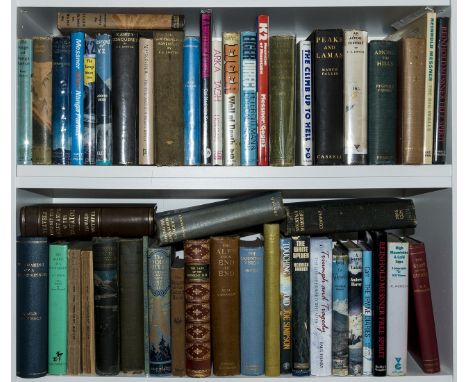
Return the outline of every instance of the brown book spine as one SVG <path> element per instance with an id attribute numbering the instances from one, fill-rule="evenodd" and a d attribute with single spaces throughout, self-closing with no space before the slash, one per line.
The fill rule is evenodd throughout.
<path id="1" fill-rule="evenodd" d="M 52 164 L 52 148 L 51 144 L 52 140 L 51 136 L 52 132 L 52 37 L 34 37 L 33 42 L 32 100 L 33 120 L 32 164 Z"/>
<path id="2" fill-rule="evenodd" d="M 209 270 L 210 258 L 210 242 L 207 238 L 200 240 L 188 240 L 184 242 L 185 274 L 185 315 L 186 323 L 185 327 L 186 353 L 186 372 L 189 377 L 207 377 L 211 375 L 211 343 L 210 320 L 210 274 Z"/>
<path id="3" fill-rule="evenodd" d="M 185 314 L 184 275 L 184 263 L 183 259 L 176 258 L 171 267 L 170 281 L 171 289 L 171 332 L 172 370 L 172 375 L 177 376 L 186 376 L 185 339 Z"/>
<path id="4" fill-rule="evenodd" d="M 95 336 L 94 313 L 94 292 L 93 269 L 93 252 L 90 250 L 83 250 L 81 253 L 81 309 L 81 320 L 82 324 L 81 328 L 82 344 L 82 368 L 84 374 L 95 374 Z"/>
<path id="5" fill-rule="evenodd" d="M 399 82 L 398 86 L 399 90 L 399 162 L 402 164 L 424 164 L 424 112 L 425 70 L 426 56 L 425 39 L 419 38 L 402 38 L 400 41 L 400 61 Z"/>
<path id="6" fill-rule="evenodd" d="M 81 373 L 81 249 L 77 248 L 73 248 L 68 250 L 68 255 L 67 286 L 67 303 L 68 307 L 67 312 L 67 374 L 72 375 L 77 375 Z"/>
<path id="7" fill-rule="evenodd" d="M 212 237 L 210 243 L 211 256 L 210 263 L 211 297 L 212 332 L 213 360 L 213 371 L 216 376 L 231 376 L 240 374 L 240 305 L 239 266 L 239 236 L 232 237 Z"/>
<path id="8" fill-rule="evenodd" d="M 154 77 L 153 73 L 154 67 L 153 39 L 140 37 L 139 42 L 139 165 L 154 165 Z"/>

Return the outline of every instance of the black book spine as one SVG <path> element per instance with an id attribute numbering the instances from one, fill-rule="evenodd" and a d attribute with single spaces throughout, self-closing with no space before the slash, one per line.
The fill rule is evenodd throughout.
<path id="1" fill-rule="evenodd" d="M 93 243 L 94 302 L 95 322 L 95 353 L 96 373 L 99 375 L 117 375 L 120 370 L 120 366 L 119 299 L 119 242 L 117 238 L 94 238 Z"/>
<path id="2" fill-rule="evenodd" d="M 96 81 L 96 43 L 95 39 L 86 34 L 85 42 L 84 57 L 84 113 L 83 117 L 84 123 L 84 132 L 83 136 L 84 146 L 84 165 L 96 165 L 96 109 L 95 105 Z"/>
<path id="3" fill-rule="evenodd" d="M 137 165 L 137 129 L 138 69 L 138 33 L 127 31 L 123 32 L 114 32 L 112 39 L 112 78 L 113 90 L 112 94 L 113 154 L 113 163 L 119 165 Z"/>
<path id="4" fill-rule="evenodd" d="M 47 238 L 35 237 L 25 238 L 21 237 L 17 239 L 16 254 L 17 273 L 16 286 L 17 291 L 16 314 L 16 376 L 23 378 L 34 378 L 41 377 L 47 374 L 48 368 L 48 265 L 49 254 Z"/>
<path id="5" fill-rule="evenodd" d="M 202 10 L 200 14 L 201 57 L 201 138 L 201 165 L 210 165 L 212 162 L 211 137 L 211 47 L 212 25 L 212 17 L 211 10 Z"/>
<path id="6" fill-rule="evenodd" d="M 292 237 L 292 338 L 293 342 L 292 351 L 292 374 L 295 376 L 305 376 L 310 375 L 310 301 L 309 297 L 310 285 L 310 274 L 309 270 L 310 258 L 310 238 L 307 236 Z"/>
<path id="7" fill-rule="evenodd" d="M 433 164 L 445 164 L 446 158 L 446 124 L 447 102 L 447 80 L 448 58 L 449 36 L 449 17 L 437 17 L 436 34 L 436 45 L 435 78 L 434 100 L 435 104 L 434 123 L 434 131 Z"/>

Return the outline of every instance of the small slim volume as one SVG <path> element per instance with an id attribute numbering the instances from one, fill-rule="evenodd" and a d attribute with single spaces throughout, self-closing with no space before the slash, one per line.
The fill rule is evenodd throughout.
<path id="1" fill-rule="evenodd" d="M 85 42 L 85 36 L 84 32 L 71 32 L 71 76 L 70 80 L 71 108 L 70 120 L 71 134 L 71 154 L 70 163 L 73 165 L 84 165 L 84 143 L 83 141 L 84 127 L 84 69 L 83 65 Z"/>
<path id="2" fill-rule="evenodd" d="M 210 165 L 212 161 L 211 133 L 211 66 L 212 60 L 211 56 L 212 52 L 211 46 L 212 38 L 212 13 L 210 9 L 200 11 L 200 35 L 201 63 L 201 90 L 200 94 L 201 100 L 200 104 L 201 108 L 201 129 L 201 164 L 206 165 Z"/>
<path id="3" fill-rule="evenodd" d="M 172 263 L 170 271 L 170 300 L 170 314 L 171 324 L 170 328 L 171 332 L 171 344 L 172 366 L 172 375 L 177 376 L 186 376 L 185 336 L 185 300 L 184 283 L 185 273 L 184 269 L 185 265 L 185 260 L 176 256 Z"/>
<path id="4" fill-rule="evenodd" d="M 280 237 L 280 254 L 281 258 L 280 265 L 280 372 L 283 374 L 287 374 L 291 373 L 292 363 L 292 326 L 291 322 L 292 318 L 292 286 L 291 275 L 292 253 L 291 255 L 292 245 L 291 238 L 287 237 Z"/>
<path id="5" fill-rule="evenodd" d="M 269 163 L 269 16 L 265 15 L 259 15 L 257 19 L 257 125 L 258 147 L 258 156 L 257 160 L 259 166 L 267 166 Z"/>
<path id="6" fill-rule="evenodd" d="M 17 134 L 17 164 L 28 165 L 32 164 L 32 139 L 33 135 L 32 120 L 32 69 L 33 51 L 31 39 L 17 39 L 17 95 L 16 112 Z"/>
<path id="7" fill-rule="evenodd" d="M 222 80 L 223 73 L 222 44 L 222 40 L 218 38 L 213 38 L 212 43 L 212 70 L 211 74 L 212 76 L 211 89 L 212 93 L 211 98 L 211 121 L 212 143 L 211 141 L 212 149 L 212 165 L 223 165 L 223 78 Z"/>
<path id="8" fill-rule="evenodd" d="M 96 161 L 96 106 L 95 102 L 96 94 L 96 39 L 87 35 L 85 37 L 84 62 L 84 115 L 83 113 L 84 125 L 83 139 L 84 149 L 84 165 L 95 165 Z"/>

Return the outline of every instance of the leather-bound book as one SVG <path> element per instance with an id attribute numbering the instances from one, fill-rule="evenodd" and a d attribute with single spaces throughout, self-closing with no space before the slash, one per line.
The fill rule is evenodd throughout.
<path id="1" fill-rule="evenodd" d="M 277 166 L 293 166 L 295 162 L 295 91 L 295 36 L 271 36 L 269 49 L 270 59 L 269 95 L 270 147 L 270 165 Z"/>
<path id="2" fill-rule="evenodd" d="M 94 309 L 94 291 L 93 268 L 93 253 L 90 245 L 82 248 L 81 255 L 81 307 L 82 309 L 81 313 L 82 361 L 82 370 L 83 374 L 95 374 L 95 332 Z"/>
<path id="3" fill-rule="evenodd" d="M 117 375 L 120 370 L 119 354 L 120 350 L 119 315 L 119 238 L 94 238 L 92 247 L 93 251 L 93 257 L 95 320 L 96 372 L 99 375 Z"/>
<path id="4" fill-rule="evenodd" d="M 120 330 L 120 370 L 125 373 L 136 374 L 144 372 L 144 333 L 143 329 L 144 321 L 143 296 L 143 251 L 142 238 L 137 239 L 120 239 L 119 248 L 119 284 L 120 292 L 119 296 Z"/>
<path id="5" fill-rule="evenodd" d="M 16 291 L 17 295 L 16 308 L 16 375 L 21 378 L 35 378 L 47 375 L 48 367 L 48 285 L 49 251 L 47 238 L 37 237 L 18 237 L 16 245 Z"/>
<path id="6" fill-rule="evenodd" d="M 184 242 L 185 276 L 185 321 L 186 319 L 185 332 L 186 372 L 189 377 L 207 377 L 211 375 L 211 338 L 210 315 L 210 272 L 209 268 L 210 260 L 210 239 L 201 239 L 199 240 L 188 240 Z"/>
<path id="7" fill-rule="evenodd" d="M 186 376 L 185 336 L 185 302 L 184 281 L 185 275 L 184 268 L 185 264 L 183 259 L 176 257 L 172 263 L 170 271 L 171 299 L 170 305 L 171 313 L 171 342 L 172 364 L 172 375 L 177 376 Z"/>
<path id="8" fill-rule="evenodd" d="M 225 237 L 212 237 L 210 240 L 210 265 L 211 299 L 212 336 L 213 358 L 213 371 L 216 376 L 231 376 L 240 374 L 240 301 L 239 278 L 239 236 Z"/>
<path id="9" fill-rule="evenodd" d="M 32 148 L 32 163 L 46 165 L 52 163 L 52 64 L 52 37 L 33 37 L 33 59 L 32 82 L 32 111 L 33 125 Z"/>
<path id="10" fill-rule="evenodd" d="M 68 307 L 67 312 L 67 375 L 77 375 L 81 373 L 81 250 L 78 244 L 72 246 L 68 249 L 67 274 L 67 303 Z"/>
<path id="11" fill-rule="evenodd" d="M 399 111 L 398 115 L 399 121 L 398 133 L 399 133 L 398 151 L 399 163 L 404 164 L 424 164 L 424 106 L 425 72 L 425 47 L 426 41 L 421 38 L 404 38 L 400 40 L 399 75 L 399 80 L 398 84 L 399 92 Z"/>
<path id="12" fill-rule="evenodd" d="M 123 31 L 121 32 L 115 32 L 112 37 L 112 101 L 113 151 L 113 164 L 120 165 L 138 165 L 137 156 L 138 145 L 137 140 L 138 80 L 138 33 L 131 31 Z"/>
<path id="13" fill-rule="evenodd" d="M 183 104 L 183 51 L 184 31 L 156 31 L 154 34 L 154 72 L 155 94 L 155 159 L 157 165 L 174 166 L 179 166 L 184 164 L 184 127 Z"/>

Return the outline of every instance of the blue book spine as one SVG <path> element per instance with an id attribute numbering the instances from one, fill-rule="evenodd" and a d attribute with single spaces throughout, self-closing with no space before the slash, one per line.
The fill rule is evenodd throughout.
<path id="1" fill-rule="evenodd" d="M 17 134 L 17 164 L 30 165 L 32 164 L 32 81 L 32 39 L 19 39 L 17 42 L 17 104 L 16 108 Z"/>
<path id="2" fill-rule="evenodd" d="M 84 63 L 84 113 L 83 117 L 84 121 L 84 134 L 83 138 L 84 146 L 84 165 L 95 165 L 96 143 L 96 131 L 95 98 L 96 57 L 96 44 L 95 39 L 87 35 L 86 35 L 85 40 Z"/>
<path id="3" fill-rule="evenodd" d="M 84 75 L 83 60 L 84 54 L 85 36 L 84 32 L 71 32 L 71 82 L 70 86 L 71 100 L 71 104 L 70 123 L 72 135 L 71 144 L 71 159 L 70 161 L 72 165 L 84 165 L 84 144 L 83 140 L 84 128 L 84 122 L 83 118 L 84 110 Z"/>
<path id="4" fill-rule="evenodd" d="M 241 374 L 251 376 L 256 376 L 264 374 L 264 269 L 264 252 L 262 240 L 258 239 L 254 241 L 240 241 L 240 284 L 241 306 Z"/>
<path id="5" fill-rule="evenodd" d="M 52 56 L 53 60 L 52 67 L 53 72 L 52 79 L 52 87 L 53 95 L 52 100 L 53 104 L 52 113 L 52 135 L 53 143 L 52 164 L 66 165 L 70 164 L 70 148 L 71 144 L 70 125 L 70 54 L 71 50 L 70 41 L 70 37 L 54 37 L 52 44 Z"/>
<path id="6" fill-rule="evenodd" d="M 363 326 L 363 375 L 372 375 L 372 365 L 373 361 L 372 350 L 372 328 L 373 322 L 372 313 L 373 309 L 372 300 L 372 251 L 362 244 L 363 252 L 362 256 L 363 260 Z"/>
<path id="7" fill-rule="evenodd" d="M 96 165 L 112 165 L 113 158 L 112 155 L 113 151 L 112 138 L 112 120 L 111 97 L 112 83 L 111 46 L 111 35 L 106 33 L 96 35 L 96 80 L 95 84 L 96 98 Z"/>
<path id="8" fill-rule="evenodd" d="M 200 41 L 198 37 L 187 37 L 184 39 L 183 54 L 183 75 L 184 91 L 183 95 L 184 99 L 184 165 L 200 165 L 200 74 Z"/>
<path id="9" fill-rule="evenodd" d="M 256 80 L 257 50 L 257 34 L 254 32 L 242 32 L 241 35 L 241 165 L 248 166 L 255 166 L 257 163 L 257 113 L 256 104 L 257 100 L 256 91 L 257 91 Z"/>

